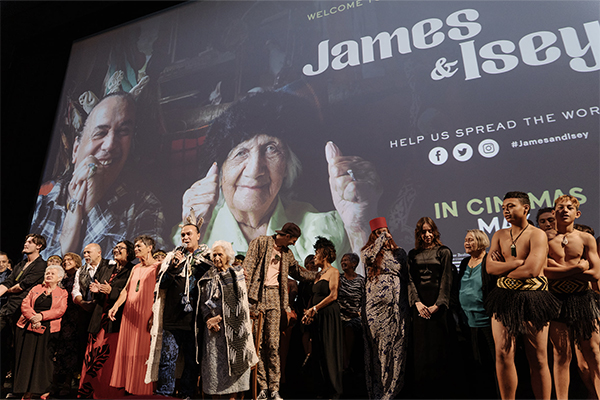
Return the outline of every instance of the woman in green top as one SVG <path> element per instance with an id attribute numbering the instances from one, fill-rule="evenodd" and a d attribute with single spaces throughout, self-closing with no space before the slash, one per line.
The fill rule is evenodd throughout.
<path id="1" fill-rule="evenodd" d="M 471 392 L 472 398 L 499 398 L 495 373 L 494 343 L 491 328 L 490 318 L 483 307 L 488 292 L 495 286 L 495 277 L 488 275 L 485 268 L 486 250 L 490 243 L 486 234 L 478 229 L 468 230 L 464 242 L 465 252 L 470 255 L 463 259 L 459 268 L 459 281 L 460 287 L 459 296 L 460 304 L 470 330 L 472 355 L 470 366 L 473 374 L 478 375 L 477 379 L 472 380 Z"/>

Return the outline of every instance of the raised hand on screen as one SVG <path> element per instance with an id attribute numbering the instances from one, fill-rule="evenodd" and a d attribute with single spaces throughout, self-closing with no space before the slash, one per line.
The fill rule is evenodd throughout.
<path id="1" fill-rule="evenodd" d="M 341 217 L 354 251 L 360 252 L 360 248 L 367 240 L 369 232 L 368 221 L 377 215 L 377 203 L 382 193 L 382 189 L 378 173 L 372 163 L 357 156 L 344 156 L 339 148 L 332 142 L 327 142 L 325 149 L 326 159 L 328 164 L 329 182 L 334 205 Z"/>
<path id="2" fill-rule="evenodd" d="M 185 220 L 189 214 L 192 207 L 197 218 L 203 217 L 206 221 L 210 221 L 214 209 L 219 197 L 219 170 L 217 164 L 214 163 L 209 169 L 205 177 L 195 182 L 183 195 L 182 220 Z M 203 235 L 208 225 L 203 223 L 200 234 Z"/>
<path id="3" fill-rule="evenodd" d="M 106 176 L 104 172 L 106 169 L 100 161 L 93 155 L 88 155 L 75 169 L 71 180 L 68 186 L 69 199 L 67 205 L 67 210 L 60 239 L 63 250 L 63 254 L 77 248 L 81 240 L 81 224 L 86 214 L 90 212 L 102 197 L 106 191 L 107 183 L 105 179 Z"/>

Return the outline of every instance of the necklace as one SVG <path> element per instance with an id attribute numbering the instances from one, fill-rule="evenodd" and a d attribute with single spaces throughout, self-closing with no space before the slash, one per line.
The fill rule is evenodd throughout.
<path id="1" fill-rule="evenodd" d="M 429 265 L 425 256 L 423 253 L 427 250 L 433 249 L 431 248 L 424 248 L 422 251 L 417 254 L 417 256 L 420 256 L 421 261 L 421 265 L 425 266 L 425 270 L 421 272 L 421 276 L 428 276 L 432 275 L 432 270 L 430 270 Z M 419 264 L 418 261 L 417 264 Z"/>
<path id="2" fill-rule="evenodd" d="M 329 266 L 327 268 L 323 269 L 319 272 L 318 273 L 317 280 L 321 280 L 319 279 L 331 268 L 333 267 Z"/>
<path id="3" fill-rule="evenodd" d="M 484 256 L 484 254 L 483 254 L 479 256 L 475 258 L 476 257 L 471 257 L 471 258 L 468 263 L 469 268 L 473 268 L 480 264 L 483 260 Z"/>
<path id="4" fill-rule="evenodd" d="M 512 228 L 509 230 L 512 243 L 510 247 L 511 251 L 511 256 L 516 257 L 517 253 L 516 252 L 516 243 L 517 241 L 523 233 L 529 226 L 529 224 L 527 224 L 527 225 L 519 234 L 516 238 L 517 239 L 513 239 Z"/>
<path id="5" fill-rule="evenodd" d="M 136 286 L 135 292 L 139 292 L 141 277 L 141 276 L 138 279 Z M 144 268 L 145 266 L 146 265 L 141 265 L 141 268 Z M 139 273 L 141 274 L 141 272 Z"/>
<path id="6" fill-rule="evenodd" d="M 563 247 L 567 246 L 569 242 L 567 237 L 568 233 L 565 233 L 564 237 L 563 238 L 561 243 Z"/>

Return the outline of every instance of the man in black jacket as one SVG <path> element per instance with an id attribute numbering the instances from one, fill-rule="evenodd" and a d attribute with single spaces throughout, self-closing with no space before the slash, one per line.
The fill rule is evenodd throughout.
<path id="1" fill-rule="evenodd" d="M 165 396 L 173 396 L 175 387 L 175 369 L 178 356 L 180 352 L 184 355 L 184 368 L 180 383 L 179 397 L 194 397 L 196 389 L 198 374 L 198 366 L 196 359 L 194 318 L 198 293 L 196 283 L 212 265 L 209 258 L 209 248 L 205 245 L 199 245 L 200 235 L 198 226 L 188 222 L 181 230 L 182 246 L 169 253 L 162 264 L 158 279 L 159 285 L 159 294 L 154 307 L 153 329 L 151 333 L 153 337 L 149 364 L 150 372 L 146 377 L 146 382 L 157 379 L 157 386 L 156 393 Z"/>
<path id="2" fill-rule="evenodd" d="M 40 253 L 46 246 L 46 239 L 42 236 L 38 234 L 28 234 L 26 238 L 22 253 L 27 256 L 13 268 L 13 272 L 10 275 L 0 286 L 0 296 L 7 295 L 7 300 L 0 310 L 0 325 L 1 349 L 2 353 L 1 362 L 1 380 L 4 380 L 14 361 L 14 356 L 12 345 L 16 323 L 21 314 L 21 304 L 23 300 L 34 286 L 43 282 L 45 270 L 47 265 L 40 255 Z"/>

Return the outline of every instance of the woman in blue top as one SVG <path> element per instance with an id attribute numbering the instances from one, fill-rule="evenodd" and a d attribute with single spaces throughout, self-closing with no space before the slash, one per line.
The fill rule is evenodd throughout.
<path id="1" fill-rule="evenodd" d="M 494 345 L 490 319 L 484 308 L 484 302 L 489 292 L 495 285 L 495 277 L 490 275 L 486 272 L 485 263 L 487 253 L 486 249 L 490 243 L 486 234 L 478 229 L 467 230 L 464 244 L 465 252 L 470 255 L 463 259 L 459 268 L 459 279 L 460 285 L 459 300 L 470 330 L 472 354 L 472 373 L 478 377 L 472 380 L 472 398 L 500 398 L 495 377 L 495 368 Z"/>

